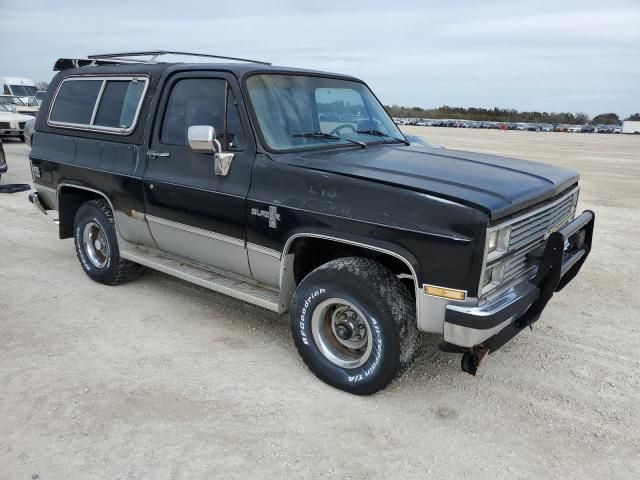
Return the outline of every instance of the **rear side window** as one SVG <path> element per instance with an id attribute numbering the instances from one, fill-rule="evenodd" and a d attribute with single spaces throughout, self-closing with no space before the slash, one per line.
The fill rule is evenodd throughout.
<path id="1" fill-rule="evenodd" d="M 109 133 L 124 134 L 131 132 L 134 128 L 143 99 L 147 84 L 147 79 L 142 77 L 110 77 L 96 78 L 88 77 L 76 78 L 72 77 L 63 81 L 55 96 L 49 119 L 51 125 L 62 127 L 104 131 Z"/>
<path id="2" fill-rule="evenodd" d="M 107 81 L 98 108 L 94 123 L 96 125 L 117 128 L 130 128 L 133 124 L 137 107 L 143 92 L 144 82 L 136 81 Z"/>
<path id="3" fill-rule="evenodd" d="M 102 81 L 98 80 L 77 80 L 75 81 L 66 81 L 61 86 L 51 112 L 50 121 L 55 122 L 74 124 L 90 124 L 94 107 L 102 85 Z"/>

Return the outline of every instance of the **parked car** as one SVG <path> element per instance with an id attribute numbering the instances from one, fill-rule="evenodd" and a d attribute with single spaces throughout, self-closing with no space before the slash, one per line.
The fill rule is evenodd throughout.
<path id="1" fill-rule="evenodd" d="M 576 133 L 581 131 L 582 129 L 582 125 L 569 125 L 566 130 L 567 132 Z"/>
<path id="2" fill-rule="evenodd" d="M 33 133 L 35 129 L 35 124 L 36 118 L 32 117 L 25 123 L 23 137 L 25 142 L 30 146 L 31 146 L 31 141 Z"/>
<path id="3" fill-rule="evenodd" d="M 0 95 L 0 104 L 7 106 L 9 110 L 14 112 L 18 112 L 18 107 L 24 107 L 27 105 L 18 97 L 11 96 L 5 95 Z"/>
<path id="4" fill-rule="evenodd" d="M 596 125 L 594 128 L 594 133 L 609 134 L 613 133 L 614 131 L 615 125 L 604 125 L 600 124 L 602 125 Z"/>
<path id="5" fill-rule="evenodd" d="M 579 189 L 577 172 L 540 163 L 410 144 L 365 83 L 353 77 L 270 65 L 251 61 L 204 64 L 157 63 L 143 58 L 165 52 L 128 53 L 120 64 L 118 54 L 80 59 L 61 59 L 34 131 L 30 160 L 36 192 L 28 198 L 42 211 L 57 209 L 59 238 L 73 238 L 81 267 L 92 280 L 113 286 L 136 278 L 146 266 L 279 313 L 289 312 L 293 340 L 308 369 L 328 384 L 354 394 L 372 394 L 388 385 L 415 354 L 419 330 L 443 335 L 441 349 L 462 354 L 462 370 L 474 374 L 482 358 L 537 321 L 554 292 L 560 291 L 579 271 L 591 249 L 594 215 L 590 210 L 575 216 Z M 339 124 L 323 121 L 316 112 L 338 112 L 345 104 L 363 105 L 358 121 Z"/>
<path id="6" fill-rule="evenodd" d="M 22 97 L 14 96 L 0 95 L 0 103 L 5 104 L 12 105 L 17 112 L 26 115 L 36 116 L 39 110 L 39 105 L 34 97 Z"/>
<path id="7" fill-rule="evenodd" d="M 4 95 L 17 96 L 25 99 L 36 94 L 37 90 L 35 83 L 31 80 L 26 78 L 10 77 L 0 77 L 0 95 Z"/>
<path id="8" fill-rule="evenodd" d="M 3 146 L 1 138 L 0 140 L 0 177 L 1 179 L 2 174 L 6 173 L 8 168 L 7 166 L 5 152 Z"/>
<path id="9" fill-rule="evenodd" d="M 21 114 L 14 111 L 7 105 L 0 103 L 0 136 L 11 137 L 16 137 L 23 141 L 24 141 L 24 130 L 26 122 L 33 117 Z"/>

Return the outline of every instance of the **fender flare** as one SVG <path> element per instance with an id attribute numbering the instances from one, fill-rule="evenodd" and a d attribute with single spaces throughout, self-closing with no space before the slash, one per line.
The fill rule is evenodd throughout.
<path id="1" fill-rule="evenodd" d="M 118 236 L 120 240 L 120 234 L 115 213 L 116 212 L 111 201 L 107 195 L 103 192 L 97 189 L 83 185 L 79 184 L 64 182 L 58 184 L 56 191 L 56 199 L 57 199 L 59 215 L 60 215 L 61 207 L 60 198 L 61 200 L 61 190 L 66 187 L 68 188 L 87 191 L 97 194 L 104 198 L 107 202 L 113 214 L 115 227 L 117 236 Z M 60 229 L 62 229 L 62 221 L 60 221 Z"/>
<path id="2" fill-rule="evenodd" d="M 404 248 L 379 240 L 353 235 L 339 237 L 318 231 L 296 232 L 288 237 L 282 250 L 279 279 L 280 295 L 279 293 L 280 306 L 279 313 L 285 313 L 289 308 L 290 301 L 296 287 L 293 275 L 293 259 L 289 252 L 295 240 L 302 238 L 315 238 L 338 242 L 382 253 L 393 257 L 403 262 L 409 269 L 414 283 L 416 308 L 416 322 L 420 315 L 420 305 L 419 298 L 420 290 L 418 273 L 420 269 L 419 265 L 414 256 Z"/>

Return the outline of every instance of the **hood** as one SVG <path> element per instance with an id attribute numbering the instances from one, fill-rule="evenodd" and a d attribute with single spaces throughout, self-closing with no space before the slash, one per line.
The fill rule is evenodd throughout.
<path id="1" fill-rule="evenodd" d="M 389 184 L 448 199 L 483 210 L 493 219 L 498 219 L 553 197 L 577 183 L 579 175 L 571 170 L 523 160 L 476 153 L 421 146 L 386 146 L 370 146 L 365 149 L 335 149 L 283 155 L 279 160 L 287 164 Z"/>
<path id="2" fill-rule="evenodd" d="M 15 112 L 8 112 L 0 111 L 0 118 L 2 121 L 17 122 L 24 122 L 29 120 L 35 118 L 35 117 Z"/>

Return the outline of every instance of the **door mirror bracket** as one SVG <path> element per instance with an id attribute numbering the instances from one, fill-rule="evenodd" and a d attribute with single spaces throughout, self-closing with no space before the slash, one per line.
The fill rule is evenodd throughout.
<path id="1" fill-rule="evenodd" d="M 234 153 L 226 153 L 222 151 L 222 147 L 220 143 L 216 138 L 215 130 L 212 126 L 204 125 L 197 125 L 188 127 L 188 142 L 190 147 L 194 152 L 201 153 L 214 154 L 214 174 L 222 176 L 227 176 L 229 172 L 232 161 L 234 157 Z"/>

